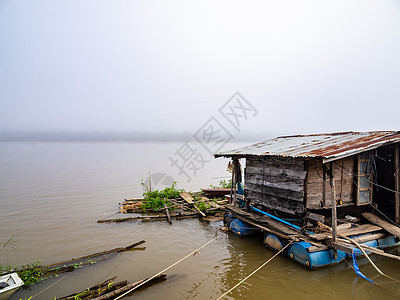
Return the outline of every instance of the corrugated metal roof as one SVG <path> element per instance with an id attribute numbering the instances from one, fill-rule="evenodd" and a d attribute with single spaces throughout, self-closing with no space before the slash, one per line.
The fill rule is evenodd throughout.
<path id="1" fill-rule="evenodd" d="M 251 155 L 258 156 L 272 156 L 295 157 L 320 157 L 325 159 L 334 160 L 334 159 L 348 156 L 365 151 L 376 148 L 384 144 L 400 142 L 400 131 L 374 131 L 372 132 L 347 132 L 322 134 L 300 135 L 279 137 L 234 150 L 222 152 L 214 155 L 215 157 L 219 157 L 223 156 L 228 157 L 235 156 L 242 157 Z"/>

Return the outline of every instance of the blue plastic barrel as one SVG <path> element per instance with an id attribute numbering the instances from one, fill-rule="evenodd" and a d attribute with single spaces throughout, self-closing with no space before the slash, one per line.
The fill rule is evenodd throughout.
<path id="1" fill-rule="evenodd" d="M 234 218 L 232 218 L 228 226 L 230 230 L 231 231 L 241 237 L 251 235 L 260 232 L 260 230 L 252 225 L 249 224 L 241 220 Z"/>
<path id="2" fill-rule="evenodd" d="M 283 248 L 287 243 L 286 241 L 282 240 L 277 236 L 276 235 L 271 233 L 267 233 L 264 238 L 264 240 L 263 242 L 265 246 L 277 252 Z"/>
<path id="3" fill-rule="evenodd" d="M 308 253 L 307 248 L 312 246 L 310 243 L 304 242 L 293 243 L 288 252 L 289 258 L 297 262 L 310 269 L 314 269 L 323 267 L 333 265 L 338 263 L 344 259 L 346 255 L 343 251 L 337 250 L 337 259 L 334 259 L 333 254 L 333 250 L 331 249 Z"/>

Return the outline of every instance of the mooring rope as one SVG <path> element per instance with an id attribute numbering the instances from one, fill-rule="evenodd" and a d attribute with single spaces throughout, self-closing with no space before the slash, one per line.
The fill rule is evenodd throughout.
<path id="1" fill-rule="evenodd" d="M 367 253 L 364 250 L 360 244 L 352 239 L 349 238 L 345 236 L 339 235 L 339 237 L 343 238 L 354 244 L 360 250 L 370 263 L 375 269 L 375 270 L 383 276 L 388 278 L 389 279 L 394 280 L 392 281 L 400 282 L 400 280 L 394 278 L 388 275 L 387 275 L 380 270 L 373 262 L 369 257 Z"/>
<path id="2" fill-rule="evenodd" d="M 222 233 L 220 234 L 197 249 L 193 251 L 184 257 L 173 264 L 144 281 L 140 284 L 134 287 L 123 294 L 114 299 L 117 300 L 125 296 L 141 286 L 145 284 L 154 278 L 168 270 L 181 262 L 191 256 L 197 253 L 198 251 L 217 239 L 225 233 Z"/>
<path id="3" fill-rule="evenodd" d="M 278 255 L 283 251 L 291 244 L 295 241 L 293 240 L 289 243 L 274 255 L 268 260 L 265 262 L 259 267 L 242 280 L 233 287 L 218 298 L 216 299 L 218 300 L 222 299 L 225 296 L 231 292 L 244 282 L 253 275 L 257 272 L 267 264 Z"/>
<path id="4" fill-rule="evenodd" d="M 32 296 L 28 299 L 32 299 L 36 297 L 53 286 L 67 277 L 72 273 L 70 273 L 68 274 L 63 277 L 59 279 L 55 282 L 42 290 L 33 296 Z"/>

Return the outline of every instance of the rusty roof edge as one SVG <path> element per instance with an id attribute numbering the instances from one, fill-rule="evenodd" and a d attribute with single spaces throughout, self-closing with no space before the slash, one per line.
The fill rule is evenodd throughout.
<path id="1" fill-rule="evenodd" d="M 341 132 L 323 133 L 318 133 L 301 135 L 297 135 L 279 136 L 275 138 L 284 138 L 303 137 L 311 137 L 316 136 L 314 137 L 321 136 L 334 136 L 341 135 L 358 134 L 362 134 L 367 132 L 353 131 L 349 131 L 345 132 Z M 400 131 L 392 130 L 378 130 L 374 131 L 368 131 L 368 133 L 390 133 L 395 134 L 400 133 Z"/>
<path id="2" fill-rule="evenodd" d="M 319 136 L 323 136 L 327 134 L 314 134 L 299 136 L 287 136 L 279 137 L 261 142 L 256 143 L 248 146 L 222 152 L 216 153 L 214 155 L 215 158 L 224 157 L 228 158 L 233 157 L 241 158 L 249 156 L 260 156 L 299 157 L 308 158 L 313 157 L 318 158 L 316 157 L 323 158 L 326 162 L 327 160 L 331 161 L 355 154 L 373 149 L 378 147 L 384 144 L 394 143 L 400 140 L 400 131 L 373 131 L 367 133 L 387 133 L 388 135 L 369 141 L 355 145 L 339 149 L 334 150 L 323 155 L 302 155 L 299 153 L 301 155 L 269 155 L 266 153 L 242 153 L 247 148 L 255 147 L 259 145 L 264 143 L 273 141 L 277 139 L 283 138 Z M 332 136 L 352 134 L 361 134 L 364 132 L 339 132 L 326 135 Z"/>
<path id="3" fill-rule="evenodd" d="M 398 136 L 394 139 L 393 136 L 382 138 L 376 141 L 375 142 L 364 147 L 356 150 L 349 149 L 348 151 L 343 152 L 336 156 L 335 155 L 322 157 L 323 158 L 323 162 L 324 164 L 330 162 L 344 158 L 361 153 L 363 152 L 372 150 L 384 145 L 393 144 L 399 142 L 400 142 L 400 134 L 393 134 Z M 384 142 L 381 141 L 384 140 Z M 366 144 L 368 143 L 363 143 Z"/>

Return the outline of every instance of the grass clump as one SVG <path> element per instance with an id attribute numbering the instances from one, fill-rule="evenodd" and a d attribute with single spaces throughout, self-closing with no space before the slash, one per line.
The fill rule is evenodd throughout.
<path id="1" fill-rule="evenodd" d="M 40 267 L 40 263 L 39 261 L 35 261 L 35 262 L 20 267 L 10 266 L 0 266 L 0 275 L 8 274 L 11 273 L 16 272 L 21 279 L 24 283 L 24 287 L 28 287 L 33 284 L 44 280 L 46 277 L 42 271 Z"/>

